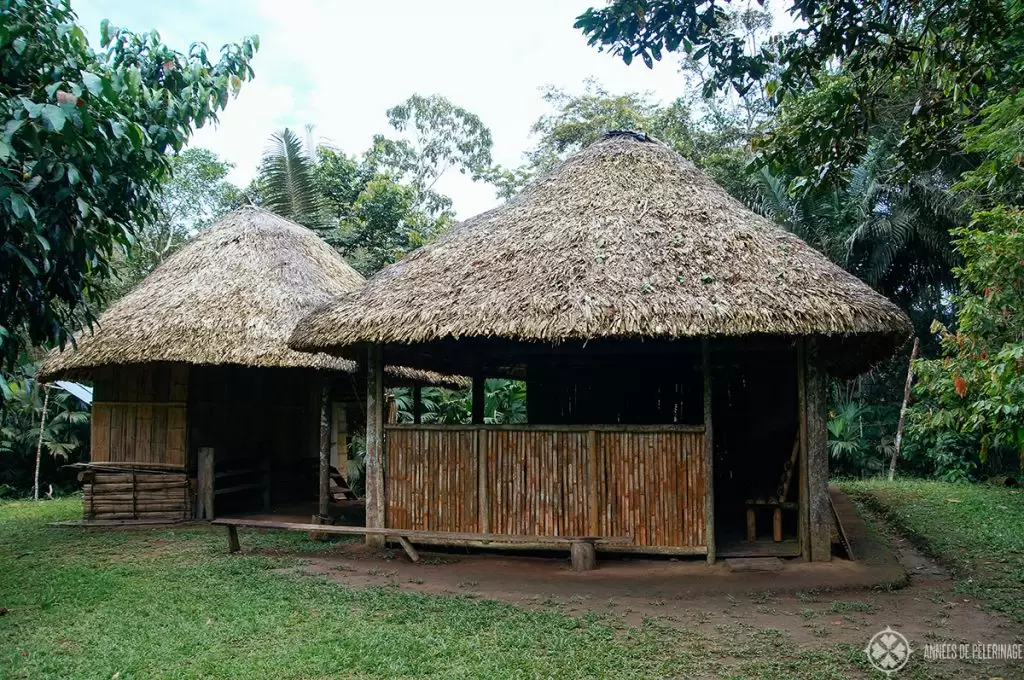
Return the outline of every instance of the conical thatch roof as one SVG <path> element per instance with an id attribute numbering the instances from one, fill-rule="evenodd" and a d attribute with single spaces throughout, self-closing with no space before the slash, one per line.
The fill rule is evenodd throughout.
<path id="1" fill-rule="evenodd" d="M 323 353 L 313 354 L 294 351 L 285 342 L 298 320 L 329 299 L 361 287 L 365 280 L 313 232 L 276 215 L 247 206 L 225 216 L 169 258 L 137 286 L 100 316 L 94 332 L 84 331 L 76 337 L 77 347 L 52 352 L 44 361 L 39 374 L 43 380 L 70 375 L 88 375 L 88 370 L 104 366 L 164 362 L 199 364 L 230 364 L 255 367 L 300 367 L 355 372 L 356 363 Z M 447 381 L 452 379 L 396 367 L 388 371 L 399 378 Z"/>
<path id="2" fill-rule="evenodd" d="M 496 338 L 553 342 L 602 338 L 664 338 L 759 335 L 823 335 L 870 344 L 874 360 L 892 351 L 910 332 L 909 320 L 899 308 L 792 234 L 745 208 L 694 166 L 662 144 L 641 135 L 612 133 L 559 165 L 506 204 L 461 223 L 432 244 L 419 249 L 372 277 L 364 288 L 316 311 L 297 326 L 290 342 L 297 350 L 342 352 L 358 343 L 425 344 L 447 338 Z"/>

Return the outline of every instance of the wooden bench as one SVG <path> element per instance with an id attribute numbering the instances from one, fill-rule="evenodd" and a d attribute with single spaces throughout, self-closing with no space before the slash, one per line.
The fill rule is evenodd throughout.
<path id="1" fill-rule="evenodd" d="M 573 569 L 577 571 L 588 571 L 596 568 L 596 544 L 628 545 L 634 543 L 631 537 L 562 536 L 530 536 L 495 534 L 484 534 L 379 528 L 283 522 L 237 518 L 219 518 L 212 521 L 213 525 L 227 527 L 229 552 L 233 553 L 240 550 L 237 531 L 238 527 L 295 531 L 310 533 L 348 535 L 378 535 L 398 542 L 412 562 L 419 561 L 419 555 L 412 543 L 422 541 L 442 541 L 448 544 L 465 543 L 485 547 L 490 544 L 511 546 L 528 544 L 530 548 L 546 548 L 556 550 L 569 549 Z"/>
<path id="2" fill-rule="evenodd" d="M 795 438 L 790 457 L 786 462 L 775 495 L 765 498 L 760 498 L 747 500 L 746 507 L 747 540 L 752 542 L 757 539 L 756 524 L 757 517 L 756 511 L 762 509 L 769 509 L 773 510 L 772 533 L 773 542 L 782 542 L 782 509 L 798 509 L 798 503 L 787 501 L 794 471 L 798 463 L 799 457 L 799 438 Z"/>

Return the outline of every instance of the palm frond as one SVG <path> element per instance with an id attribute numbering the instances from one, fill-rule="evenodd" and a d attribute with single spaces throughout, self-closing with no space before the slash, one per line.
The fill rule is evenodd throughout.
<path id="1" fill-rule="evenodd" d="M 287 128 L 273 135 L 263 157 L 260 172 L 263 194 L 263 207 L 291 220 L 310 227 L 320 226 L 322 214 L 321 198 L 316 186 L 314 173 L 315 163 L 309 148 L 294 131 Z"/>

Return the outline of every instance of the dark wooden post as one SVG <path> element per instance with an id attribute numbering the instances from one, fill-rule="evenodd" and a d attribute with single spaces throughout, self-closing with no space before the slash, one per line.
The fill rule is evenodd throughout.
<path id="1" fill-rule="evenodd" d="M 807 477 L 809 508 L 810 561 L 831 561 L 831 530 L 832 520 L 828 490 L 829 465 L 827 418 L 827 376 L 823 368 L 816 340 L 808 343 L 806 355 L 807 445 Z"/>
<path id="2" fill-rule="evenodd" d="M 381 344 L 369 345 L 367 353 L 367 416 L 366 439 L 365 474 L 366 526 L 370 528 L 385 528 L 385 510 L 383 464 L 384 431 L 383 424 L 384 393 L 383 386 L 383 353 Z M 384 537 L 380 535 L 366 535 L 367 544 L 374 547 L 384 547 Z"/>
<path id="3" fill-rule="evenodd" d="M 712 415 L 712 369 L 709 340 L 705 338 L 702 342 L 702 370 L 704 382 L 703 393 L 705 430 L 704 434 L 705 478 L 705 521 L 707 556 L 707 564 L 714 564 L 716 559 L 714 488 L 714 457 Z"/>
<path id="4" fill-rule="evenodd" d="M 329 380 L 325 378 L 321 393 L 319 463 L 319 495 L 317 523 L 329 523 L 330 477 L 331 429 L 331 393 Z"/>
<path id="5" fill-rule="evenodd" d="M 422 385 L 417 383 L 412 389 L 413 405 L 412 403 L 413 415 L 413 424 L 420 424 L 422 416 Z"/>
<path id="6" fill-rule="evenodd" d="M 215 468 L 215 449 L 208 447 L 200 447 L 198 451 L 198 478 L 197 519 L 214 519 L 214 498 L 215 486 L 214 482 Z"/>
<path id="7" fill-rule="evenodd" d="M 800 525 L 801 553 L 806 561 L 831 561 L 831 517 L 828 492 L 827 405 L 827 377 L 821 364 L 815 339 L 798 340 L 797 354 L 798 384 L 800 408 L 800 437 L 801 453 L 800 476 L 800 506 L 799 513 Z"/>
<path id="8" fill-rule="evenodd" d="M 472 380 L 472 406 L 472 424 L 483 424 L 485 411 L 485 379 L 481 373 L 474 373 Z"/>

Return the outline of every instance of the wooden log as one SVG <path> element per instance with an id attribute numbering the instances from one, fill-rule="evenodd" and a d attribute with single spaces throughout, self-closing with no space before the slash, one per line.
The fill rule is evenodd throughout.
<path id="1" fill-rule="evenodd" d="M 714 456 L 712 418 L 712 367 L 709 340 L 705 337 L 702 341 L 702 368 L 704 383 L 703 391 L 704 413 L 704 464 L 703 468 L 704 480 L 704 513 L 707 556 L 706 557 L 708 564 L 714 564 L 716 559 L 715 550 L 716 550 L 714 512 L 714 474 L 713 470 Z"/>
<path id="2" fill-rule="evenodd" d="M 799 505 L 798 512 L 798 535 L 802 559 L 807 562 L 811 560 L 810 548 L 807 470 L 808 446 L 807 411 L 807 339 L 801 338 L 796 341 L 797 359 L 796 363 L 797 373 L 798 401 L 798 430 L 800 453 L 798 472 Z"/>
<path id="3" fill-rule="evenodd" d="M 331 443 L 331 413 L 330 384 L 325 378 L 321 393 L 320 425 L 319 468 L 318 514 L 323 518 L 327 517 L 329 512 L 330 492 L 330 465 Z"/>
<path id="4" fill-rule="evenodd" d="M 197 519 L 214 519 L 215 480 L 215 449 L 208 447 L 200 447 L 198 451 L 198 468 Z"/>
<path id="5" fill-rule="evenodd" d="M 596 569 L 596 550 L 594 544 L 588 541 L 573 541 L 570 548 L 571 562 L 574 571 L 580 572 L 587 571 Z"/>
<path id="6" fill-rule="evenodd" d="M 815 562 L 831 560 L 831 510 L 829 502 L 828 483 L 827 377 L 821 363 L 816 342 L 810 341 L 808 345 L 806 374 L 807 432 L 807 479 L 809 510 L 808 514 L 810 545 L 810 559 Z"/>
<path id="7" fill-rule="evenodd" d="M 383 408 L 384 402 L 382 345 L 372 343 L 367 350 L 367 415 L 365 464 L 366 524 L 368 528 L 381 528 L 386 527 L 383 466 L 384 431 L 383 426 Z M 378 548 L 383 547 L 384 541 L 382 536 L 368 534 L 366 540 L 367 545 Z"/>
<path id="8" fill-rule="evenodd" d="M 782 542 L 782 509 L 777 507 L 773 511 L 773 542 Z"/>

